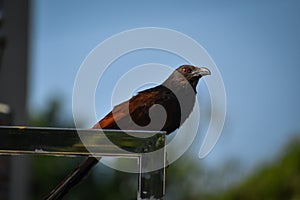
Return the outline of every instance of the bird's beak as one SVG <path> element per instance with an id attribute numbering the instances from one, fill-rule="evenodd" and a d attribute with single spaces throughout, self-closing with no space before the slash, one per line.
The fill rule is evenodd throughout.
<path id="1" fill-rule="evenodd" d="M 201 76 L 211 75 L 211 73 L 209 69 L 204 67 L 200 67 L 202 68 L 198 68 L 198 69 L 194 71 L 194 76 L 200 76 L 203 77 Z"/>

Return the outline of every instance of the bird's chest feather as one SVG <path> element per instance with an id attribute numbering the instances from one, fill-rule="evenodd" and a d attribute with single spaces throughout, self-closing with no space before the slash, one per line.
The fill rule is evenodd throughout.
<path id="1" fill-rule="evenodd" d="M 139 98 L 135 101 L 129 101 L 129 108 L 131 115 L 132 120 L 139 126 L 144 127 L 150 124 L 152 125 L 147 128 L 153 130 L 161 130 L 170 133 L 177 129 L 188 117 L 193 108 L 194 104 L 195 95 L 191 96 L 187 96 L 186 94 L 179 94 L 175 95 L 174 93 L 167 89 L 161 89 L 163 90 L 153 91 L 151 96 L 151 92 L 147 95 L 143 94 L 139 94 L 144 98 Z"/>

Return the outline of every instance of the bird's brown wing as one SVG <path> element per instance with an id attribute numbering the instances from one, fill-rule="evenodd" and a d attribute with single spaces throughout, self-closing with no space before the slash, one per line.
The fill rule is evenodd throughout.
<path id="1" fill-rule="evenodd" d="M 171 91 L 164 87 L 159 86 L 154 88 L 143 91 L 134 96 L 128 101 L 122 103 L 114 107 L 112 111 L 101 120 L 92 127 L 95 129 L 101 128 L 104 129 L 115 129 L 132 130 L 143 129 L 143 127 L 147 126 L 151 121 L 149 114 L 149 109 L 154 109 L 158 104 L 164 107 L 166 114 L 167 120 L 162 128 L 156 128 L 155 125 L 149 130 L 163 130 L 169 133 L 173 131 L 179 127 L 179 120 L 174 119 L 180 119 L 180 112 L 177 99 L 171 92 Z M 159 113 L 155 115 L 151 117 L 159 118 Z"/>
<path id="2" fill-rule="evenodd" d="M 155 99 L 160 95 L 158 91 L 153 90 L 147 92 L 139 93 L 131 98 L 131 99 L 118 105 L 113 108 L 113 110 L 97 123 L 95 124 L 93 128 L 98 129 L 96 128 L 109 129 L 120 129 L 120 127 L 116 124 L 120 124 L 122 121 L 122 129 L 125 129 L 130 130 L 134 129 L 132 124 L 130 118 L 135 119 L 134 121 L 139 124 L 146 124 L 148 120 L 146 119 L 149 118 L 148 113 L 150 107 L 154 105 Z M 138 115 L 141 118 L 137 119 Z"/>

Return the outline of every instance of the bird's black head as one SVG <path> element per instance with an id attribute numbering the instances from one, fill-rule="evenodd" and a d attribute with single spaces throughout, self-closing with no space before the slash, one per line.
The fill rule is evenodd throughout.
<path id="1" fill-rule="evenodd" d="M 164 83 L 164 85 L 168 86 L 169 87 L 175 86 L 175 87 L 179 86 L 183 86 L 184 87 L 188 84 L 190 84 L 196 93 L 196 87 L 200 78 L 204 76 L 209 75 L 211 74 L 210 70 L 204 67 L 199 68 L 195 66 L 189 65 L 182 65 L 176 69 Z"/>

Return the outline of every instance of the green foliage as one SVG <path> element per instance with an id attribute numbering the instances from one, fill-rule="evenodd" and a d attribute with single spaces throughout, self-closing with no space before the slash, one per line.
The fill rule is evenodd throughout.
<path id="1" fill-rule="evenodd" d="M 179 200 L 187 199 L 192 200 L 196 200 L 202 198 L 204 194 L 202 186 L 198 183 L 201 179 L 204 172 L 202 168 L 200 168 L 189 156 L 185 155 L 178 160 L 173 163 L 167 168 L 166 181 L 166 189 L 167 193 L 166 195 L 166 199 Z"/>
<path id="2" fill-rule="evenodd" d="M 131 199 L 136 199 L 137 189 L 137 178 L 136 174 L 125 173 L 111 169 L 107 167 L 100 163 L 99 163 L 96 169 L 93 169 L 92 173 L 79 185 L 66 196 L 65 200 L 73 200 L 92 199 L 115 200 L 126 199 L 130 200 Z"/>
<path id="3" fill-rule="evenodd" d="M 240 199 L 247 200 L 254 200 L 258 199 L 271 200 L 299 200 L 300 198 L 300 139 L 293 139 L 284 151 L 282 156 L 277 162 L 263 166 L 259 169 L 251 176 L 245 180 L 237 186 L 229 190 L 223 194 L 213 199 L 232 200 L 236 200 Z"/>
<path id="4" fill-rule="evenodd" d="M 68 118 L 62 113 L 60 100 L 56 98 L 50 99 L 47 103 L 49 106 L 42 110 L 40 110 L 30 115 L 29 120 L 29 122 L 31 126 L 44 127 L 74 127 L 74 125 L 73 120 L 72 120 Z"/>
<path id="5" fill-rule="evenodd" d="M 79 160 L 74 158 L 55 157 L 45 156 L 33 156 L 31 166 L 32 171 L 31 180 L 31 193 L 30 191 L 31 197 L 28 199 L 42 199 L 47 193 L 51 191 L 51 189 L 55 187 L 55 185 L 59 183 L 59 181 L 63 179 L 78 163 L 79 165 Z"/>

